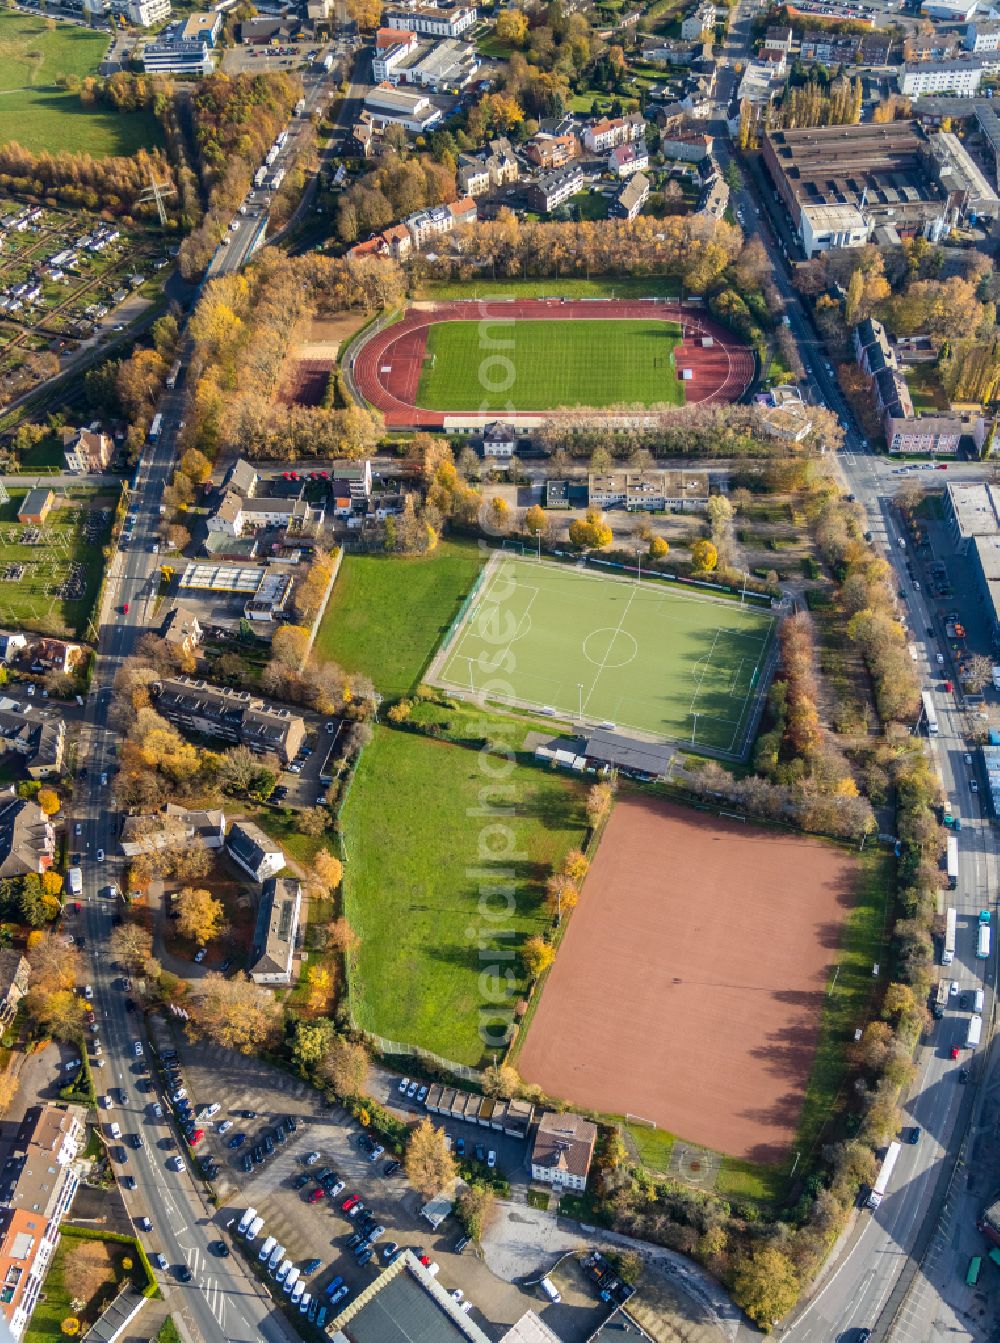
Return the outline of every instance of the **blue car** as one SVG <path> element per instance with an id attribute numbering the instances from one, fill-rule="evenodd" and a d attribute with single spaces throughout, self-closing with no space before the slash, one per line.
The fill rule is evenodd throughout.
<path id="1" fill-rule="evenodd" d="M 313 1258 L 306 1261 L 302 1266 L 301 1272 L 303 1276 L 310 1276 L 318 1270 L 322 1261 L 318 1258 Z"/>
<path id="2" fill-rule="evenodd" d="M 228 1145 L 230 1149 L 237 1150 L 243 1146 L 247 1139 L 247 1135 L 244 1133 L 239 1133 L 230 1139 Z"/>

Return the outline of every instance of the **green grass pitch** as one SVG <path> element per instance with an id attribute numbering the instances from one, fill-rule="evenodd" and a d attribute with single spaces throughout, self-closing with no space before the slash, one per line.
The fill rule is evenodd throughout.
<path id="1" fill-rule="evenodd" d="M 28 150 L 87 152 L 97 157 L 109 155 L 131 156 L 139 147 L 153 148 L 163 144 L 162 131 L 154 115 L 145 112 L 125 113 L 83 106 L 78 96 L 59 88 L 55 81 L 59 75 L 95 76 L 108 45 L 108 34 L 66 24 L 49 28 L 47 17 L 0 13 L 0 141 L 15 141 Z"/>
<path id="2" fill-rule="evenodd" d="M 742 755 L 744 729 L 765 668 L 775 620 L 770 611 L 676 590 L 658 582 L 638 582 L 506 555 L 486 578 L 465 619 L 430 679 L 453 691 L 555 710 L 559 716 L 594 724 L 609 722 L 622 729 Z"/>
<path id="3" fill-rule="evenodd" d="M 490 322 L 486 346 L 482 340 L 482 324 L 475 321 L 449 321 L 432 324 L 428 329 L 426 355 L 416 399 L 421 408 L 442 411 L 537 411 L 573 405 L 602 406 L 624 403 L 683 405 L 684 389 L 675 372 L 674 349 L 682 337 L 677 323 L 658 320 L 525 320 L 510 323 Z"/>

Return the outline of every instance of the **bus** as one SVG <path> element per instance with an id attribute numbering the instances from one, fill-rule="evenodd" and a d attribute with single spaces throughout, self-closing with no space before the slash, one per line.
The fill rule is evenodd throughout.
<path id="1" fill-rule="evenodd" d="M 149 441 L 156 442 L 159 437 L 162 426 L 162 414 L 158 412 L 154 415 L 149 432 Z"/>
<path id="2" fill-rule="evenodd" d="M 949 889 L 956 890 L 959 870 L 957 839 L 953 836 L 949 836 L 947 840 L 947 872 L 949 883 Z"/>
<path id="3" fill-rule="evenodd" d="M 980 1276 L 982 1265 L 982 1257 L 977 1255 L 972 1257 L 970 1261 L 966 1276 L 966 1284 L 970 1287 L 976 1287 Z"/>
<path id="4" fill-rule="evenodd" d="M 980 923 L 978 931 L 977 948 L 976 955 L 977 959 L 988 959 L 990 955 L 991 945 L 991 929 L 989 923 Z"/>
<path id="5" fill-rule="evenodd" d="M 922 692 L 922 710 L 926 725 L 927 736 L 937 736 L 939 731 L 938 721 L 931 694 L 927 691 Z"/>
<path id="6" fill-rule="evenodd" d="M 953 963 L 955 951 L 957 914 L 954 908 L 948 908 L 946 916 L 946 928 L 944 945 L 942 955 L 942 965 L 946 966 Z"/>

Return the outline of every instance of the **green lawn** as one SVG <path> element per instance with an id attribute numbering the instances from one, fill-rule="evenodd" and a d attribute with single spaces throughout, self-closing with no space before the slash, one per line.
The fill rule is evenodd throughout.
<path id="1" fill-rule="evenodd" d="M 425 298 L 447 299 L 564 297 L 568 298 L 615 297 L 619 298 L 676 297 L 679 292 L 678 283 L 674 278 L 660 276 L 612 276 L 595 278 L 502 279 L 496 280 L 481 278 L 466 282 L 439 282 L 426 284 L 418 292 L 418 297 Z"/>
<path id="2" fill-rule="evenodd" d="M 415 402 L 425 409 L 459 412 L 475 409 L 537 411 L 567 406 L 604 406 L 620 403 L 683 404 L 684 394 L 674 366 L 674 348 L 681 337 L 676 323 L 657 320 L 518 320 L 507 325 L 492 324 L 490 349 L 484 351 L 480 321 L 437 322 L 428 328 L 426 356 Z"/>
<path id="3" fill-rule="evenodd" d="M 335 661 L 348 672 L 368 675 L 382 695 L 395 698 L 409 693 L 420 680 L 424 667 L 472 586 L 484 560 L 474 542 L 442 541 L 431 554 L 417 557 L 346 555 L 316 639 L 317 656 Z"/>
<path id="4" fill-rule="evenodd" d="M 266 833 L 279 842 L 289 856 L 303 868 L 309 869 L 320 847 L 333 848 L 332 842 L 321 837 L 305 835 L 296 828 L 298 813 L 294 809 L 263 807 L 250 816 Z"/>
<path id="5" fill-rule="evenodd" d="M 919 415 L 926 414 L 932 415 L 948 412 L 949 404 L 936 368 L 933 364 L 918 364 L 906 370 L 905 377 L 915 412 Z"/>
<path id="6" fill-rule="evenodd" d="M 582 716 L 592 723 L 609 721 L 623 729 L 741 754 L 743 729 L 761 680 L 774 627 L 774 617 L 764 609 L 710 600 L 651 581 L 642 584 L 576 568 L 505 555 L 490 573 L 431 679 L 455 695 L 477 695 L 493 686 L 492 698 L 550 711 L 567 720 Z"/>
<path id="7" fill-rule="evenodd" d="M 568 849 L 584 842 L 584 787 L 576 781 L 529 767 L 503 768 L 504 806 L 512 811 L 499 824 L 482 810 L 497 805 L 495 757 L 488 772 L 482 753 L 382 726 L 364 752 L 341 818 L 346 853 L 345 912 L 362 942 L 351 972 L 352 1004 L 357 1025 L 395 1041 L 420 1046 L 456 1062 L 478 1065 L 489 1050 L 480 1030 L 491 1021 L 505 1029 L 525 982 L 515 952 L 525 937 L 542 931 L 549 921 L 541 906 L 545 880 Z M 496 1007 L 488 999 L 494 972 L 511 975 Z M 507 846 L 514 852 L 512 861 L 501 857 Z"/>
<path id="8" fill-rule="evenodd" d="M 60 89 L 55 82 L 59 75 L 83 76 L 96 74 L 108 44 L 108 35 L 72 25 L 49 27 L 50 19 L 3 12 L 0 16 L 0 141 L 15 141 L 30 151 L 71 151 L 96 155 L 133 155 L 138 148 L 162 145 L 162 131 L 155 117 L 144 112 L 122 114 L 111 110 L 85 108 L 77 95 Z"/>
<path id="9" fill-rule="evenodd" d="M 566 204 L 569 210 L 570 218 L 577 220 L 597 221 L 604 220 L 608 217 L 609 198 L 598 192 L 584 191 L 572 197 Z"/>
<path id="10" fill-rule="evenodd" d="M 65 1339 L 60 1327 L 63 1320 L 74 1314 L 68 1293 L 63 1281 L 63 1267 L 67 1257 L 85 1240 L 101 1240 L 99 1235 L 87 1234 L 83 1237 L 74 1234 L 76 1229 L 70 1226 L 63 1228 L 62 1238 L 51 1263 L 40 1297 L 24 1336 L 24 1343 L 48 1343 L 52 1340 Z M 101 1310 L 115 1294 L 117 1276 L 114 1268 L 120 1269 L 122 1257 L 129 1256 L 133 1261 L 132 1277 L 141 1289 L 145 1284 L 145 1275 L 132 1243 L 119 1239 L 109 1238 L 103 1241 L 109 1256 L 108 1272 L 104 1283 L 79 1314 L 84 1326 L 82 1333 L 95 1321 Z"/>

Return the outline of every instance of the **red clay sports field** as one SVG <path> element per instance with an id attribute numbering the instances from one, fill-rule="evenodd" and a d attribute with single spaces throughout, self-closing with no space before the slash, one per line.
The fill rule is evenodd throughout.
<path id="1" fill-rule="evenodd" d="M 465 416 L 420 408 L 415 400 L 425 357 L 428 331 L 432 324 L 445 321 L 602 320 L 658 319 L 678 323 L 683 336 L 675 351 L 676 368 L 690 370 L 692 376 L 684 382 L 686 403 L 737 402 L 751 384 L 755 371 L 754 355 L 730 330 L 709 318 L 679 304 L 654 300 L 586 300 L 564 301 L 557 298 L 507 301 L 456 301 L 428 304 L 407 311 L 401 321 L 372 334 L 355 354 L 351 372 L 358 391 L 372 407 L 381 413 L 388 428 L 441 428 L 458 419 L 476 418 L 473 405 Z M 537 412 L 504 411 L 503 419 L 539 419 Z"/>

